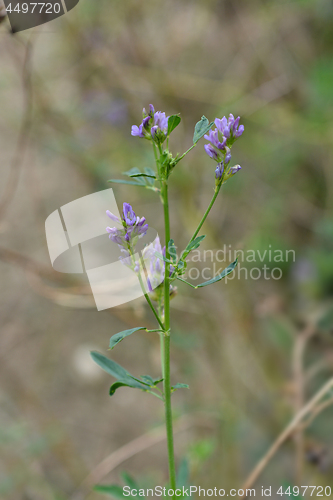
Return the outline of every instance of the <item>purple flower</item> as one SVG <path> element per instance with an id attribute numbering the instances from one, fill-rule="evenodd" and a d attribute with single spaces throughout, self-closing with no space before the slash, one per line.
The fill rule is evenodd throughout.
<path id="1" fill-rule="evenodd" d="M 167 134 L 168 124 L 168 118 L 164 112 L 156 112 L 154 115 L 154 125 L 158 127 L 165 135 Z"/>
<path id="2" fill-rule="evenodd" d="M 205 150 L 208 155 L 216 161 L 218 161 L 218 155 L 216 151 L 211 144 L 206 144 L 204 147 Z"/>
<path id="3" fill-rule="evenodd" d="M 120 223 L 120 219 L 109 211 L 108 209 L 106 212 L 106 214 L 107 214 L 109 218 L 118 223 Z"/>
<path id="4" fill-rule="evenodd" d="M 111 240 L 119 245 L 122 245 L 122 232 L 118 229 L 114 227 L 114 228 L 107 227 L 106 229 L 109 234 L 109 237 Z"/>
<path id="5" fill-rule="evenodd" d="M 123 206 L 123 218 L 127 226 L 132 226 L 135 224 L 136 220 L 136 216 L 130 204 L 126 203 L 124 203 Z"/>
<path id="6" fill-rule="evenodd" d="M 136 136 L 143 138 L 152 139 L 157 142 L 163 142 L 167 136 L 168 124 L 168 118 L 164 112 L 159 111 L 155 112 L 154 106 L 150 103 L 148 114 L 145 108 L 143 108 L 143 118 L 142 122 L 139 126 L 133 125 L 131 131 L 131 135 Z"/>
<path id="7" fill-rule="evenodd" d="M 154 140 L 156 137 L 156 135 L 158 130 L 158 126 L 156 125 L 152 127 L 151 130 L 151 136 Z"/>
<path id="8" fill-rule="evenodd" d="M 221 179 L 222 176 L 224 171 L 224 163 L 222 160 L 217 166 L 215 170 L 215 175 L 216 179 Z"/>
<path id="9" fill-rule="evenodd" d="M 118 244 L 121 250 L 126 252 L 125 258 L 129 258 L 131 251 L 133 253 L 137 239 L 143 237 L 147 232 L 148 228 L 148 224 L 145 224 L 146 221 L 144 217 L 137 217 L 131 205 L 127 203 L 123 203 L 123 209 L 122 218 L 120 219 L 109 211 L 106 212 L 109 218 L 122 225 L 122 229 L 107 227 L 106 230 L 109 234 L 109 238 L 113 241 Z M 124 260 L 123 256 L 121 259 Z"/>
<path id="10" fill-rule="evenodd" d="M 238 130 L 234 131 L 234 137 L 238 138 L 239 137 L 243 134 L 244 130 L 244 125 L 240 125 L 238 128 Z"/>
<path id="11" fill-rule="evenodd" d="M 230 176 L 235 175 L 240 169 L 241 171 L 241 166 L 239 165 L 234 165 L 236 166 L 231 167 L 229 171 L 230 172 Z"/>
<path id="12" fill-rule="evenodd" d="M 152 292 L 153 290 L 150 279 L 149 278 L 148 276 L 147 278 L 147 283 L 149 292 Z"/>
<path id="13" fill-rule="evenodd" d="M 135 125 L 132 126 L 131 131 L 131 135 L 133 136 L 137 136 L 142 138 L 146 137 L 145 136 L 143 132 L 143 123 L 141 123 L 139 127 Z"/>
<path id="14" fill-rule="evenodd" d="M 225 181 L 234 175 L 240 170 L 241 170 L 241 166 L 240 165 L 236 165 L 232 167 L 231 167 L 226 171 L 224 175 L 224 179 L 223 180 Z"/>
<path id="15" fill-rule="evenodd" d="M 227 164 L 229 163 L 231 159 L 231 155 L 230 148 L 226 147 L 226 152 L 224 161 L 226 165 Z"/>

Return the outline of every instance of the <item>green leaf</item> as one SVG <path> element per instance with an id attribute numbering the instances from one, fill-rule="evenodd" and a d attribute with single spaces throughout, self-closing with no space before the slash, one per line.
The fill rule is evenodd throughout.
<path id="1" fill-rule="evenodd" d="M 156 179 L 156 176 L 154 170 L 149 167 L 145 167 L 144 170 L 145 173 L 153 177 L 153 175 Z"/>
<path id="2" fill-rule="evenodd" d="M 153 387 L 155 385 L 154 382 L 153 378 L 151 376 L 147 375 L 142 375 L 141 377 L 143 381 L 149 385 L 149 386 Z"/>
<path id="3" fill-rule="evenodd" d="M 120 342 L 126 337 L 132 334 L 137 331 L 147 329 L 144 327 L 137 327 L 135 328 L 129 329 L 118 333 L 114 335 L 110 338 L 110 342 L 109 346 L 111 350 L 112 349 Z"/>
<path id="4" fill-rule="evenodd" d="M 199 247 L 201 243 L 206 236 L 207 235 L 204 235 L 197 237 L 192 241 L 188 244 L 183 253 L 182 257 L 186 257 L 191 251 Z"/>
<path id="5" fill-rule="evenodd" d="M 177 487 L 183 488 L 181 487 L 185 486 L 186 487 L 188 483 L 189 479 L 189 462 L 187 458 L 183 458 L 180 463 L 177 476 Z"/>
<path id="6" fill-rule="evenodd" d="M 188 384 L 178 383 L 176 384 L 175 385 L 171 387 L 172 392 L 178 389 L 183 388 L 189 388 L 189 385 Z"/>
<path id="7" fill-rule="evenodd" d="M 105 371 L 117 379 L 124 379 L 130 377 L 130 373 L 125 369 L 112 360 L 95 351 L 93 351 L 90 353 L 93 360 Z"/>
<path id="8" fill-rule="evenodd" d="M 155 171 L 148 167 L 146 167 L 145 166 L 144 171 L 149 177 L 147 177 L 147 180 L 150 185 L 153 185 L 157 177 L 156 176 Z"/>
<path id="9" fill-rule="evenodd" d="M 181 118 L 177 115 L 171 115 L 168 120 L 168 128 L 167 135 L 169 136 L 172 131 L 178 126 L 181 121 Z"/>
<path id="10" fill-rule="evenodd" d="M 199 140 L 202 137 L 211 129 L 214 124 L 214 122 L 209 123 L 209 120 L 204 116 L 202 116 L 200 121 L 195 125 L 195 129 L 193 139 L 193 144 L 196 144 Z"/>
<path id="11" fill-rule="evenodd" d="M 141 376 L 142 382 L 147 384 L 151 387 L 155 387 L 158 384 L 163 381 L 163 378 L 160 378 L 154 379 L 149 375 L 143 375 Z"/>
<path id="12" fill-rule="evenodd" d="M 104 493 L 113 497 L 117 499 L 121 499 L 125 498 L 122 487 L 118 485 L 97 485 L 93 487 L 93 490 L 102 493 Z"/>
<path id="13" fill-rule="evenodd" d="M 138 186 L 146 187 L 144 182 L 133 181 L 117 179 L 111 179 L 107 181 L 107 182 L 123 184 Z"/>
<path id="14" fill-rule="evenodd" d="M 161 260 L 170 264 L 173 264 L 173 262 L 165 257 L 161 254 L 159 252 L 155 251 L 155 255 Z"/>
<path id="15" fill-rule="evenodd" d="M 136 167 L 134 167 L 128 171 L 122 173 L 134 180 L 111 179 L 107 181 L 110 182 L 138 186 L 145 187 L 148 189 L 156 190 L 156 188 L 152 187 L 156 179 L 155 172 L 149 168 L 144 168 L 144 172 L 140 172 L 140 170 Z"/>
<path id="16" fill-rule="evenodd" d="M 93 351 L 91 355 L 94 361 L 105 371 L 111 375 L 118 380 L 111 386 L 110 391 L 110 395 L 112 396 L 116 390 L 120 387 L 124 386 L 146 390 L 148 386 L 144 381 L 139 380 L 134 377 L 125 369 L 112 360 L 108 358 L 97 352 Z"/>
<path id="17" fill-rule="evenodd" d="M 172 261 L 175 262 L 177 258 L 177 251 L 175 246 L 174 241 L 175 240 L 171 239 L 170 240 L 168 243 L 168 251 Z"/>
<path id="18" fill-rule="evenodd" d="M 151 178 L 156 179 L 156 176 L 154 175 L 149 175 L 145 173 L 141 173 L 137 174 L 134 174 L 129 177 L 134 178 L 143 177 L 147 177 Z"/>
<path id="19" fill-rule="evenodd" d="M 139 489 L 139 487 L 137 483 L 134 478 L 133 478 L 125 471 L 124 470 L 121 474 L 124 481 L 126 485 L 130 486 L 131 489 Z"/>
<path id="20" fill-rule="evenodd" d="M 139 187 L 144 187 L 144 188 L 152 190 L 156 192 L 157 191 L 161 191 L 157 188 L 152 186 L 151 184 L 151 180 L 148 181 L 150 185 L 147 185 L 145 181 L 143 179 L 139 178 L 137 178 L 141 180 L 135 180 L 131 181 L 118 179 L 111 179 L 106 182 L 114 183 L 131 185 Z"/>
<path id="21" fill-rule="evenodd" d="M 136 167 L 131 168 L 129 171 L 122 172 L 122 174 L 130 177 L 133 175 L 141 173 L 139 169 Z"/>
<path id="22" fill-rule="evenodd" d="M 132 379 L 139 383 L 140 384 L 142 384 L 146 386 L 146 390 L 148 386 L 149 387 L 150 387 L 150 383 L 141 378 L 142 379 L 132 376 L 134 375 L 130 375 L 131 379 Z"/>
<path id="23" fill-rule="evenodd" d="M 238 263 L 238 258 L 226 268 L 219 274 L 210 280 L 200 284 L 195 287 L 198 288 L 206 286 L 212 284 L 221 280 L 231 273 L 234 270 Z"/>
<path id="24" fill-rule="evenodd" d="M 129 377 L 122 380 L 120 379 L 111 385 L 109 393 L 111 397 L 112 396 L 118 388 L 123 387 L 138 388 L 136 389 L 147 390 L 149 386 L 142 383 L 141 383 L 133 377 Z"/>

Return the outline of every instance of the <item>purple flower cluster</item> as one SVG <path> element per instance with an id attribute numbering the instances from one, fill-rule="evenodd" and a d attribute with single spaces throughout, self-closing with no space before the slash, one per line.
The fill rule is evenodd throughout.
<path id="1" fill-rule="evenodd" d="M 106 230 L 109 234 L 109 238 L 114 242 L 127 251 L 134 247 L 137 241 L 137 239 L 143 237 L 147 232 L 148 228 L 148 224 L 145 224 L 146 219 L 137 217 L 130 204 L 124 202 L 123 207 L 123 211 L 122 218 L 120 219 L 108 210 L 106 212 L 109 218 L 121 225 L 122 225 L 122 229 L 114 227 L 107 227 Z"/>
<path id="2" fill-rule="evenodd" d="M 204 146 L 204 148 L 209 157 L 215 160 L 218 164 L 215 171 L 215 176 L 218 182 L 223 176 L 225 180 L 236 173 L 236 172 L 242 168 L 239 165 L 226 169 L 231 159 L 231 147 L 237 138 L 239 138 L 244 132 L 244 125 L 239 125 L 240 117 L 235 118 L 231 113 L 228 119 L 224 116 L 222 119 L 216 118 L 214 122 L 216 127 L 213 131 L 212 129 L 203 137 L 210 142 Z"/>
<path id="3" fill-rule="evenodd" d="M 149 106 L 149 112 L 147 113 L 145 107 L 143 110 L 143 118 L 142 122 L 139 126 L 135 125 L 132 126 L 131 133 L 132 136 L 136 136 L 142 138 L 152 139 L 157 142 L 163 142 L 167 136 L 168 124 L 168 118 L 165 113 L 160 111 L 155 112 L 154 106 L 151 103 Z"/>
<path id="4" fill-rule="evenodd" d="M 243 134 L 244 130 L 244 125 L 239 125 L 240 117 L 235 118 L 231 113 L 228 119 L 225 116 L 221 119 L 216 118 L 214 122 L 216 127 L 213 131 L 212 129 L 203 137 L 211 143 L 204 146 L 204 147 L 207 154 L 216 161 L 219 162 L 223 159 L 226 164 L 231 160 L 230 148 L 235 140 Z"/>

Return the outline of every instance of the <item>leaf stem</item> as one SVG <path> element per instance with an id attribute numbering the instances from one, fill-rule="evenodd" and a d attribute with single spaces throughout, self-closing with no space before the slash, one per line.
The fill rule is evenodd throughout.
<path id="1" fill-rule="evenodd" d="M 187 154 L 195 147 L 197 143 L 196 143 L 192 145 L 187 151 L 183 153 L 183 155 L 178 158 L 176 158 L 175 162 L 177 163 L 184 158 L 186 154 Z"/>
<path id="2" fill-rule="evenodd" d="M 222 185 L 222 182 L 216 186 L 215 189 L 214 195 L 208 207 L 199 224 L 196 230 L 193 235 L 188 244 L 189 244 L 195 239 L 198 234 L 208 215 L 218 195 Z"/>

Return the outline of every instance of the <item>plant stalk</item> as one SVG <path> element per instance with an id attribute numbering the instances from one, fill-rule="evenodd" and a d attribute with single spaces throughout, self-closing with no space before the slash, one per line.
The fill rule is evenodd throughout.
<path id="1" fill-rule="evenodd" d="M 164 364 L 163 368 L 164 378 L 164 391 L 165 413 L 167 440 L 169 471 L 169 478 L 170 486 L 174 491 L 176 488 L 176 477 L 174 453 L 173 434 L 173 423 L 172 418 L 171 395 L 170 366 L 170 296 L 169 292 L 170 284 L 169 275 L 170 267 L 168 262 L 165 262 L 164 296 L 164 324 L 165 328 L 164 337 Z M 165 229 L 166 259 L 169 259 L 168 243 L 170 239 L 170 226 L 169 215 L 168 192 L 168 182 L 166 179 L 163 183 L 163 199 L 164 215 Z"/>

